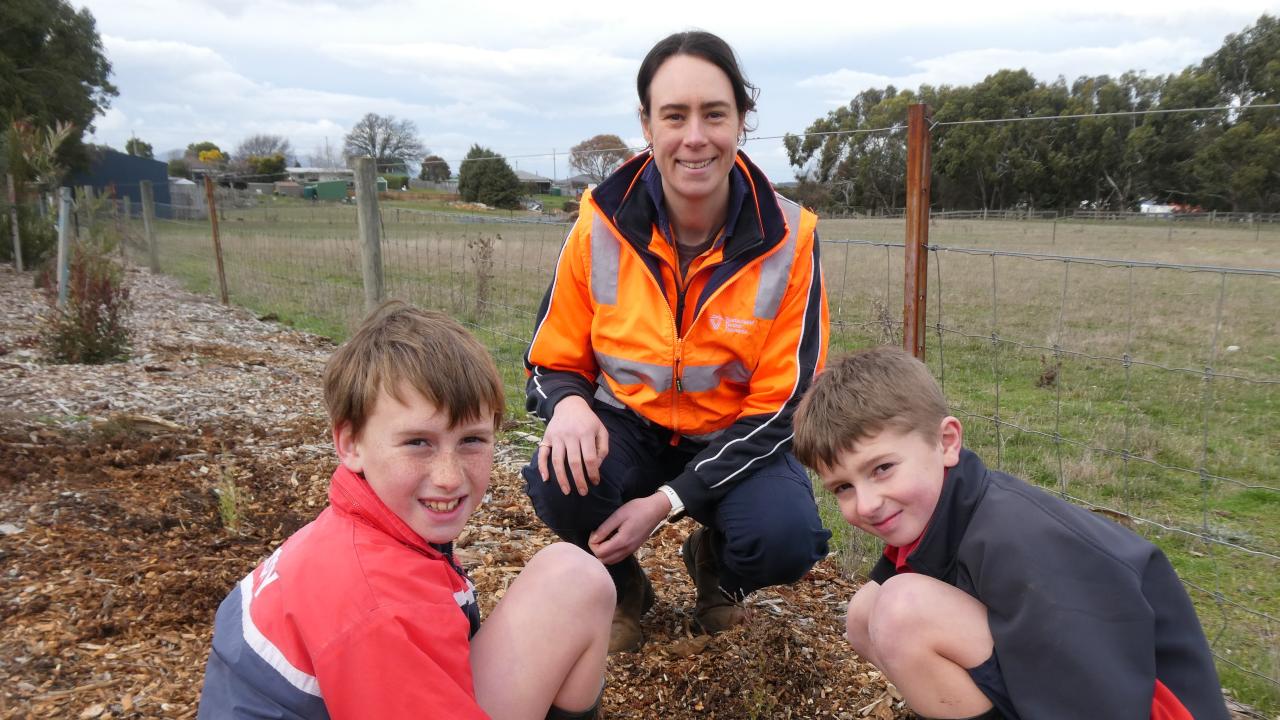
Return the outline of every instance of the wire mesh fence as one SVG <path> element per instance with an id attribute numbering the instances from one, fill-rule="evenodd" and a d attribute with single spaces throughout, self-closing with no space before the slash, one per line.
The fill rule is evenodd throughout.
<path id="1" fill-rule="evenodd" d="M 1130 527 L 1166 549 L 1193 596 L 1228 685 L 1246 696 L 1276 696 L 1279 656 L 1276 621 L 1280 591 L 1280 482 L 1280 439 L 1272 420 L 1280 415 L 1280 326 L 1280 270 L 1244 266 L 1237 261 L 1261 256 L 1280 239 L 1280 228 L 1258 237 L 1227 227 L 1195 230 L 1195 243 L 1168 243 L 1166 228 L 1113 224 L 944 218 L 931 223 L 927 361 L 966 428 L 966 443 L 990 463 Z M 515 416 L 523 396 L 522 356 L 568 225 L 514 222 L 383 207 L 381 239 L 387 294 L 458 317 L 489 344 L 503 372 Z M 228 209 L 219 227 L 231 300 L 340 339 L 365 312 L 354 206 Z M 832 353 L 902 341 L 903 219 L 823 220 L 821 249 L 831 310 Z M 208 220 L 159 219 L 156 223 L 161 267 L 203 292 L 216 287 Z M 850 532 L 841 537 L 842 551 L 855 566 L 878 550 Z"/>

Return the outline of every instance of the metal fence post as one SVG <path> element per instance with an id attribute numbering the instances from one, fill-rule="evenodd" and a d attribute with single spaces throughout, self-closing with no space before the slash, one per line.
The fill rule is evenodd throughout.
<path id="1" fill-rule="evenodd" d="M 152 181 L 143 180 L 140 187 L 142 207 L 142 216 L 144 228 L 144 239 L 148 253 L 150 271 L 155 275 L 161 272 L 158 254 L 158 249 L 154 229 L 155 205 Z"/>
<path id="2" fill-rule="evenodd" d="M 16 270 L 21 273 L 24 269 L 21 248 L 21 243 L 15 179 L 13 173 L 7 173 L 8 197 L 14 256 Z"/>
<path id="3" fill-rule="evenodd" d="M 912 104 L 908 110 L 908 132 L 906 208 L 905 214 L 906 226 L 904 275 L 903 348 L 923 360 L 925 348 L 924 332 L 927 291 L 927 276 L 931 159 L 930 108 L 925 104 Z"/>
<path id="4" fill-rule="evenodd" d="M 384 297 L 384 286 L 383 267 L 380 248 L 380 224 L 374 161 L 372 157 L 354 158 L 355 166 L 354 180 L 358 208 L 357 213 L 359 231 L 362 242 L 362 262 L 366 312 L 371 312 L 380 305 Z"/>
<path id="5" fill-rule="evenodd" d="M 57 271 L 58 307 L 65 308 L 67 302 L 68 290 L 71 220 L 72 205 L 71 188 L 63 186 L 59 190 L 58 240 Z"/>

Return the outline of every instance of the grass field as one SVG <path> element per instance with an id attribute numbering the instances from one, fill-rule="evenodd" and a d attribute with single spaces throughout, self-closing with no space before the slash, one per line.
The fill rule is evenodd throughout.
<path id="1" fill-rule="evenodd" d="M 994 465 L 1117 518 L 1165 548 L 1188 586 L 1217 654 L 1224 683 L 1238 698 L 1273 712 L 1280 708 L 1280 646 L 1275 619 L 1280 611 L 1280 393 L 1280 227 L 943 220 L 932 224 L 929 266 L 927 359 L 966 429 L 966 443 Z M 522 415 L 522 354 L 567 226 L 452 221 L 445 215 L 402 212 L 383 206 L 386 294 L 445 311 L 464 321 L 492 348 L 507 381 L 512 416 Z M 220 226 L 231 301 L 340 340 L 365 311 L 353 206 L 229 211 Z M 831 308 L 831 353 L 901 340 L 903 221 L 837 220 L 820 224 L 825 279 Z M 201 292 L 218 293 L 206 222 L 158 222 L 162 268 Z M 843 532 L 838 539 L 852 571 L 863 569 L 877 548 Z M 842 524 L 824 499 L 830 526 Z"/>

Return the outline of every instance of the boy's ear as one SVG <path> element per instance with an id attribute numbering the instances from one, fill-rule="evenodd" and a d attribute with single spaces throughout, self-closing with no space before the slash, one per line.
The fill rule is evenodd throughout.
<path id="1" fill-rule="evenodd" d="M 943 466 L 949 468 L 958 464 L 962 445 L 963 428 L 959 420 L 953 416 L 948 416 L 941 421 L 940 428 L 940 442 L 943 455 Z"/>
<path id="2" fill-rule="evenodd" d="M 342 464 L 354 473 L 360 474 L 364 468 L 356 433 L 353 433 L 351 422 L 345 422 L 333 429 L 333 441 L 336 452 Z"/>

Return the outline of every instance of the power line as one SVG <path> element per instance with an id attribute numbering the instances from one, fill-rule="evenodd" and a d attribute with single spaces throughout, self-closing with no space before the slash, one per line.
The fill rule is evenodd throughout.
<path id="1" fill-rule="evenodd" d="M 1127 116 L 1202 112 L 1239 111 L 1280 108 L 1280 102 L 1271 104 L 1255 104 L 1240 106 L 1222 106 L 1195 108 L 1152 109 L 1128 111 L 1119 111 L 1104 113 L 1090 113 L 1067 115 L 1053 115 L 1018 117 L 991 119 L 978 119 L 938 122 L 933 123 L 932 127 L 1006 123 L 1045 120 L 1066 120 L 1090 118 L 1120 117 Z"/>

